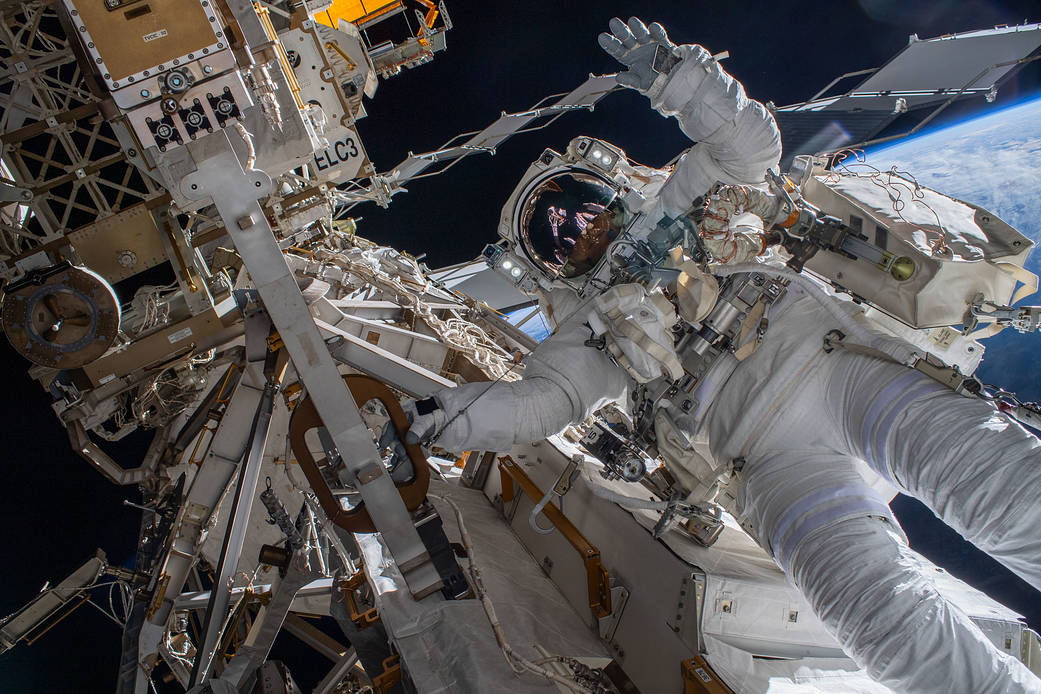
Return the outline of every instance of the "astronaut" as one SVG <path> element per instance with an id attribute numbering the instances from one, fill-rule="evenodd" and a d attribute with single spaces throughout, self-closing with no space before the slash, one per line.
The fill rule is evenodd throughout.
<path id="1" fill-rule="evenodd" d="M 1041 682 L 1019 661 L 997 650 L 967 616 L 943 599 L 918 562 L 879 489 L 879 479 L 927 504 L 942 520 L 1034 586 L 1041 589 L 1041 442 L 988 402 L 967 397 L 899 362 L 908 345 L 873 328 L 849 303 L 826 294 L 806 278 L 770 263 L 757 235 L 727 237 L 725 247 L 712 248 L 711 277 L 694 277 L 700 304 L 684 320 L 702 321 L 724 297 L 723 287 L 784 284 L 783 294 L 764 308 L 753 350 L 726 351 L 708 364 L 692 394 L 693 408 L 660 408 L 653 427 L 669 469 L 693 497 L 709 471 L 727 469 L 736 516 L 780 566 L 849 655 L 876 680 L 896 691 L 923 694 L 1041 692 Z M 661 292 L 645 283 L 622 283 L 585 298 L 560 281 L 582 277 L 619 237 L 625 216 L 609 191 L 577 174 L 559 178 L 534 197 L 517 239 L 559 288 L 542 295 L 559 328 L 526 359 L 523 379 L 449 388 L 416 403 L 410 436 L 450 450 L 505 450 L 552 435 L 609 403 L 626 404 L 651 384 L 678 378 L 692 361 L 697 346 L 676 338 L 677 315 Z M 699 45 L 672 45 L 661 26 L 632 19 L 627 24 L 615 18 L 599 44 L 628 68 L 618 83 L 644 93 L 661 115 L 674 116 L 695 143 L 642 207 L 645 219 L 678 218 L 718 184 L 764 188 L 764 176 L 780 157 L 780 136 L 771 115 Z M 686 444 L 699 436 L 707 439 L 712 461 L 699 458 Z M 830 334 L 855 347 L 829 349 L 824 338 Z"/>

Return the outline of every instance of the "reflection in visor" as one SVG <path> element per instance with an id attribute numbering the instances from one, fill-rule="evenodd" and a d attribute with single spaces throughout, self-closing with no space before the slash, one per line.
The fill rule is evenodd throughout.
<path id="1" fill-rule="evenodd" d="M 608 246 L 617 236 L 624 222 L 624 209 L 613 188 L 600 179 L 590 174 L 570 172 L 560 174 L 543 182 L 530 193 L 523 204 L 521 216 L 521 242 L 530 257 L 551 276 L 569 278 L 577 277 L 592 270 L 604 254 Z"/>

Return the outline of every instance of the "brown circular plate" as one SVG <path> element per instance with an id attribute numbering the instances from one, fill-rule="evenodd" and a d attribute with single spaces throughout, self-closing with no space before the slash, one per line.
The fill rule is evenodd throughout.
<path id="1" fill-rule="evenodd" d="M 104 354 L 116 340 L 120 319 L 120 307 L 113 289 L 102 277 L 85 268 L 66 265 L 52 268 L 31 275 L 25 280 L 11 286 L 5 293 L 2 310 L 3 328 L 11 345 L 24 357 L 37 364 L 60 369 L 77 368 L 95 360 Z"/>

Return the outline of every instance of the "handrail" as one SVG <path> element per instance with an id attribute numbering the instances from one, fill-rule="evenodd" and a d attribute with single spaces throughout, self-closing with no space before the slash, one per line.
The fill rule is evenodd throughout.
<path id="1" fill-rule="evenodd" d="M 553 503 L 547 503 L 542 510 L 542 514 L 556 527 L 578 553 L 582 559 L 586 569 L 589 606 L 595 618 L 602 618 L 609 616 L 612 612 L 610 583 L 608 573 L 601 563 L 599 549 L 590 543 L 571 521 Z M 508 456 L 500 456 L 498 465 L 502 480 L 502 490 L 501 495 L 504 503 L 511 503 L 515 497 L 514 481 L 528 497 L 537 502 L 544 498 L 544 494 L 525 472 Z"/>

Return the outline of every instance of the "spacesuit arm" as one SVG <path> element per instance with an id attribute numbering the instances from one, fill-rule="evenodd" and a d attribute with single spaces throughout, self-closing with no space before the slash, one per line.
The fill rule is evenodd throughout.
<path id="1" fill-rule="evenodd" d="M 781 152 L 780 134 L 773 117 L 762 104 L 747 97 L 742 85 L 732 77 L 699 45 L 677 47 L 683 58 L 672 70 L 658 94 L 649 94 L 652 104 L 662 115 L 676 117 L 684 133 L 697 143 L 683 154 L 658 197 L 664 213 L 674 216 L 689 210 L 693 200 L 709 191 L 716 182 L 735 184 L 757 184 L 763 182 L 766 170 L 777 165 Z"/>
<path id="2" fill-rule="evenodd" d="M 631 18 L 627 24 L 615 18 L 610 23 L 611 33 L 600 35 L 600 46 L 630 69 L 619 76 L 619 84 L 635 88 L 648 96 L 653 107 L 663 115 L 675 117 L 684 133 L 697 143 L 681 157 L 659 195 L 659 212 L 674 217 L 686 212 L 696 198 L 706 194 L 716 182 L 747 185 L 762 183 L 767 169 L 777 165 L 781 152 L 780 135 L 773 117 L 762 104 L 747 97 L 741 84 L 726 72 L 707 50 L 698 45 L 674 46 L 660 25 L 645 26 L 638 18 Z"/>
<path id="3" fill-rule="evenodd" d="M 539 345 L 526 360 L 524 377 L 518 381 L 478 382 L 440 391 L 434 397 L 441 410 L 437 417 L 441 420 L 430 442 L 448 450 L 479 450 L 508 451 L 514 444 L 535 442 L 563 430 L 568 424 L 580 421 L 607 403 L 625 398 L 629 382 L 628 375 L 603 352 L 585 345 L 592 332 L 579 318 L 562 325 L 558 332 Z M 412 431 L 422 434 L 430 422 L 417 420 Z"/>

